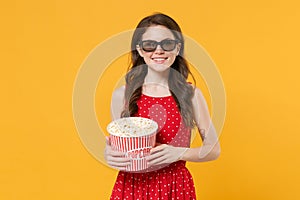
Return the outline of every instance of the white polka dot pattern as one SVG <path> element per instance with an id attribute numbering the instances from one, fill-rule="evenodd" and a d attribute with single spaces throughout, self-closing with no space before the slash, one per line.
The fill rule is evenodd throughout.
<path id="1" fill-rule="evenodd" d="M 185 165 L 185 161 L 178 161 L 158 170 L 145 173 L 141 173 L 119 172 L 118 176 L 111 195 L 111 200 L 119 199 L 126 200 L 174 200 L 178 199 L 183 200 L 195 200 L 196 198 L 194 185 L 192 177 Z M 136 115 L 142 117 L 149 118 L 157 122 L 159 131 L 155 142 L 169 144 L 175 146 L 189 147 L 190 141 L 190 129 L 185 126 L 175 101 L 172 96 L 164 97 L 151 97 L 146 95 L 142 95 L 137 103 L 139 109 Z"/>

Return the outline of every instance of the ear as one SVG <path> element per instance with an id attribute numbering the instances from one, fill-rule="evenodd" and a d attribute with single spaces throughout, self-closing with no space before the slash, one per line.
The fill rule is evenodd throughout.
<path id="1" fill-rule="evenodd" d="M 139 45 L 136 45 L 136 49 L 141 57 L 143 57 L 143 53 Z"/>
<path id="2" fill-rule="evenodd" d="M 176 55 L 178 56 L 181 48 L 181 43 L 178 43 L 177 46 L 177 51 Z"/>

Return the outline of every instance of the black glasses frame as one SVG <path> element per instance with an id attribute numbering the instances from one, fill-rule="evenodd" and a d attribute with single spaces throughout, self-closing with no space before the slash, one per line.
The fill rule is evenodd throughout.
<path id="1" fill-rule="evenodd" d="M 161 48 L 165 51 L 173 51 L 176 47 L 177 44 L 181 42 L 178 40 L 169 39 L 165 39 L 163 40 L 159 42 L 158 42 L 154 40 L 148 40 L 140 41 L 139 45 L 144 51 L 148 52 L 152 52 L 156 50 L 158 45 L 160 45 Z M 156 45 L 151 49 L 145 49 L 143 45 L 146 42 L 152 42 Z M 170 49 L 166 49 L 164 46 L 167 42 L 171 42 L 169 41 L 174 42 L 175 42 L 174 47 L 175 48 Z"/>

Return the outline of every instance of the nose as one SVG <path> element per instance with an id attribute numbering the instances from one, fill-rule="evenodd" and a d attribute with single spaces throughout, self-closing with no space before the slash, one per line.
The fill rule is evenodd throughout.
<path id="1" fill-rule="evenodd" d="M 155 52 L 153 53 L 164 53 L 164 51 L 158 43 L 156 50 L 155 48 Z"/>

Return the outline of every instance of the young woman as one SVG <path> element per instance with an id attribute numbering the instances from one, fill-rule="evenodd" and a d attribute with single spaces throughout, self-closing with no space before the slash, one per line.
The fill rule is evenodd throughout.
<path id="1" fill-rule="evenodd" d="M 112 114 L 114 119 L 131 116 L 137 116 L 154 119 L 158 124 L 159 128 L 156 141 L 157 145 L 151 150 L 151 154 L 147 158 L 150 170 L 138 173 L 125 172 L 125 167 L 131 163 L 128 159 L 124 157 L 124 153 L 113 151 L 108 140 L 105 155 L 108 165 L 120 170 L 112 192 L 111 199 L 128 199 L 132 200 L 153 199 L 176 199 L 185 200 L 196 199 L 196 195 L 192 177 L 185 165 L 186 161 L 199 162 L 209 161 L 218 158 L 220 151 L 217 135 L 211 122 L 206 102 L 201 92 L 201 90 L 186 81 L 190 73 L 187 62 L 184 58 L 184 40 L 179 26 L 173 19 L 166 15 L 158 13 L 142 19 L 134 32 L 131 44 L 131 57 L 132 63 L 126 76 L 126 85 L 114 91 L 112 99 Z M 204 144 L 200 147 L 190 148 L 191 129 L 197 126 Z"/>

